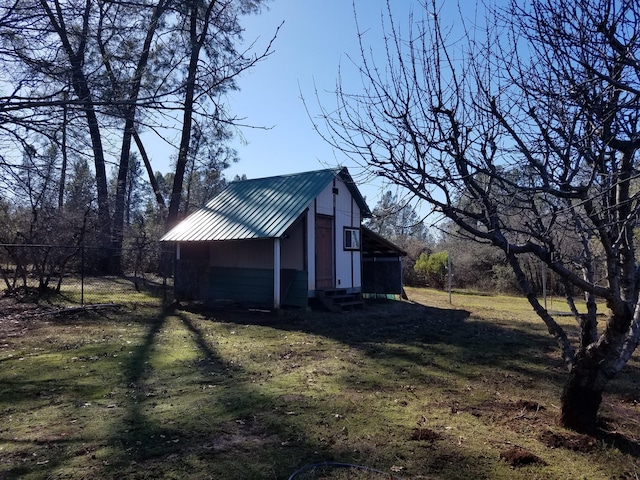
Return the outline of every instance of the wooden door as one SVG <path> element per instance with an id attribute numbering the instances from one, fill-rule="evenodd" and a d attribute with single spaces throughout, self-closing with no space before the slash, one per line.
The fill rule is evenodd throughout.
<path id="1" fill-rule="evenodd" d="M 334 243 L 333 236 L 333 218 L 326 216 L 316 216 L 316 231 L 315 236 L 316 242 L 316 250 L 315 254 L 316 262 L 316 289 L 334 288 L 333 273 L 333 247 Z"/>

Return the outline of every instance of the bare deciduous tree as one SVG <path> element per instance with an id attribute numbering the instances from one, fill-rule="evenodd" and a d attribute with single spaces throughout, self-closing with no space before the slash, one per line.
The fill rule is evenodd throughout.
<path id="1" fill-rule="evenodd" d="M 358 62 L 365 92 L 337 91 L 337 108 L 322 107 L 324 126 L 319 130 L 333 145 L 429 204 L 474 239 L 490 243 L 502 251 L 530 303 L 557 342 L 570 373 L 562 395 L 561 424 L 580 431 L 595 430 L 599 406 L 607 383 L 622 370 L 637 346 L 640 333 L 639 277 L 634 236 L 638 214 L 638 178 L 637 151 L 640 146 L 640 75 L 639 51 L 640 13 L 637 3 L 608 0 L 537 0 L 522 3 L 514 0 L 502 11 L 489 12 L 486 28 L 445 29 L 436 3 L 422 4 L 424 19 L 410 18 L 408 31 L 402 32 L 389 7 L 384 23 L 386 48 L 381 65 L 375 52 L 366 47 L 366 33 L 359 33 L 362 54 Z M 583 291 L 586 305 L 580 314 L 572 297 L 567 297 L 582 333 L 576 345 L 539 301 L 523 269 L 522 260 L 534 256 L 567 285 L 567 291 Z M 597 298 L 607 305 L 608 319 L 604 325 L 597 326 Z"/>

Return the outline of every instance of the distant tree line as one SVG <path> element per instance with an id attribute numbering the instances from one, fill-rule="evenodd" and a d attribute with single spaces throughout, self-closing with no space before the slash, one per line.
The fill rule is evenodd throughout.
<path id="1" fill-rule="evenodd" d="M 443 288 L 447 285 L 448 273 L 447 269 L 448 257 L 451 256 L 453 288 L 504 293 L 517 293 L 519 289 L 517 280 L 503 254 L 493 246 L 487 243 L 480 243 L 457 229 L 454 223 L 445 220 L 438 223 L 437 228 L 430 229 L 425 220 L 418 212 L 420 204 L 411 201 L 411 197 L 403 197 L 388 190 L 382 196 L 372 211 L 373 217 L 364 223 L 368 228 L 393 242 L 408 254 L 403 259 L 403 283 L 410 286 L 427 286 L 435 288 Z M 533 257 L 523 261 L 524 269 L 529 280 L 538 293 L 542 293 L 545 285 L 549 292 L 563 293 L 564 286 L 554 278 L 553 273 Z M 545 283 L 543 276 L 547 277 Z"/>

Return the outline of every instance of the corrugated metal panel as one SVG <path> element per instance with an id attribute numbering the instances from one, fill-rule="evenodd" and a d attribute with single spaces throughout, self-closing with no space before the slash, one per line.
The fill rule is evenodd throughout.
<path id="1" fill-rule="evenodd" d="M 350 178 L 345 169 L 329 169 L 297 174 L 234 182 L 221 192 L 203 207 L 188 217 L 162 237 L 161 241 L 177 241 L 181 242 L 200 241 L 232 240 L 281 237 L 286 230 L 304 211 L 322 190 L 338 175 Z M 362 198 L 359 193 L 356 188 L 357 195 Z"/>

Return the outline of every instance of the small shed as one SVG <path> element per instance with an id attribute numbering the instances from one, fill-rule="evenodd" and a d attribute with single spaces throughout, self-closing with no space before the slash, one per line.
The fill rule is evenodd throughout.
<path id="1" fill-rule="evenodd" d="M 199 300 L 208 303 L 219 301 L 236 301 L 246 304 L 279 308 L 283 306 L 307 306 L 310 298 L 338 289 L 347 293 L 362 293 L 361 220 L 372 215 L 346 167 L 233 182 L 204 206 L 186 218 L 163 236 L 161 241 L 174 243 L 176 256 L 174 286 L 176 298 L 180 300 Z"/>
<path id="2" fill-rule="evenodd" d="M 402 258 L 408 254 L 390 241 L 369 229 L 362 226 L 362 259 L 363 293 L 376 295 L 403 295 L 402 265 Z"/>

